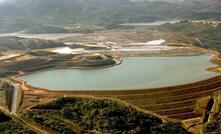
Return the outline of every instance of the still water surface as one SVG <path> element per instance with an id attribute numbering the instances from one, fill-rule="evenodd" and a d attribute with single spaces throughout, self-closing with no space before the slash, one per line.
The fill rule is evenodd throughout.
<path id="1" fill-rule="evenodd" d="M 27 82 L 32 86 L 46 89 L 57 90 L 104 90 L 135 89 L 152 88 L 177 85 L 189 83 L 207 79 L 215 76 L 220 75 L 218 73 L 210 72 L 205 69 L 217 66 L 210 62 L 211 55 L 202 55 L 198 56 L 178 57 L 134 57 L 124 58 L 123 63 L 117 66 L 107 68 L 97 69 L 60 69 L 48 70 L 22 76 L 19 78 Z"/>

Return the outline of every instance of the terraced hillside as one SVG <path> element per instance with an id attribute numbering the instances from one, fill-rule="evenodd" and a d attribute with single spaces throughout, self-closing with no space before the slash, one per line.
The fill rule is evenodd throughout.
<path id="1" fill-rule="evenodd" d="M 182 120 L 195 118 L 204 116 L 203 115 L 203 113 L 197 112 L 196 108 L 199 108 L 197 104 L 197 101 L 201 99 L 203 97 L 209 96 L 216 92 L 217 91 L 221 90 L 221 76 L 220 76 L 207 80 L 191 84 L 178 86 L 174 87 L 161 88 L 157 89 L 141 90 L 118 91 L 114 91 L 88 92 L 72 92 L 75 94 L 82 94 L 93 95 L 101 97 L 107 97 L 116 98 L 130 103 L 134 105 L 156 113 L 162 115 L 172 118 Z"/>

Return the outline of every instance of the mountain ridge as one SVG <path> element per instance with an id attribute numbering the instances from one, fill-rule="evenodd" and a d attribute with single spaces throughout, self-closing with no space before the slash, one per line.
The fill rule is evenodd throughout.
<path id="1" fill-rule="evenodd" d="M 32 27 L 32 25 L 53 24 L 57 25 L 76 24 L 98 25 L 103 26 L 113 24 L 127 23 L 134 22 L 149 22 L 168 19 L 175 18 L 179 18 L 183 19 L 188 18 L 194 18 L 199 16 L 203 16 L 200 18 L 205 18 L 205 13 L 221 13 L 221 10 L 219 4 L 216 4 L 218 0 L 213 0 L 213 2 L 203 2 L 196 0 L 191 0 L 179 2 L 172 2 L 175 0 L 151 1 L 144 1 L 136 2 L 129 0 L 64 0 L 11 0 L 5 4 L 0 4 L 0 28 L 1 28 L 0 32 L 12 31 L 14 30 L 7 30 L 10 29 L 14 29 L 15 25 L 17 31 L 20 29 L 22 30 L 27 27 Z M 4 30 L 5 28 L 9 28 L 8 29 Z M 18 26 L 21 28 L 17 28 Z M 186 4 L 179 4 L 184 3 Z"/>

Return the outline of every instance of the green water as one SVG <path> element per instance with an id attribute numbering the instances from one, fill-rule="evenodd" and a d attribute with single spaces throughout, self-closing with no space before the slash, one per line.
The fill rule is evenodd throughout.
<path id="1" fill-rule="evenodd" d="M 59 69 L 43 71 L 19 77 L 23 80 L 27 81 L 29 85 L 46 89 L 57 90 L 104 90 L 135 89 L 152 88 L 177 85 L 195 82 L 213 77 L 219 75 L 218 73 L 210 72 L 205 69 L 217 66 L 210 62 L 211 55 L 199 55 L 201 56 L 177 57 L 136 57 L 124 58 L 123 63 L 120 65 L 112 67 L 100 69 Z"/>

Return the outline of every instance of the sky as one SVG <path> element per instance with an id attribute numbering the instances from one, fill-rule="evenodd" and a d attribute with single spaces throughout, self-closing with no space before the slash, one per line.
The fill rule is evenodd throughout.
<path id="1" fill-rule="evenodd" d="M 173 2 L 177 1 L 175 2 L 188 1 L 186 0 L 129 0 L 134 2 L 141 1 L 162 1 Z M 0 1 L 2 3 L 5 1 L 5 2 L 10 1 L 12 0 L 1 0 Z M 201 1 L 199 0 L 192 0 L 195 1 Z"/>
<path id="2" fill-rule="evenodd" d="M 0 0 L 1 3 L 5 1 L 8 1 L 6 0 Z"/>

